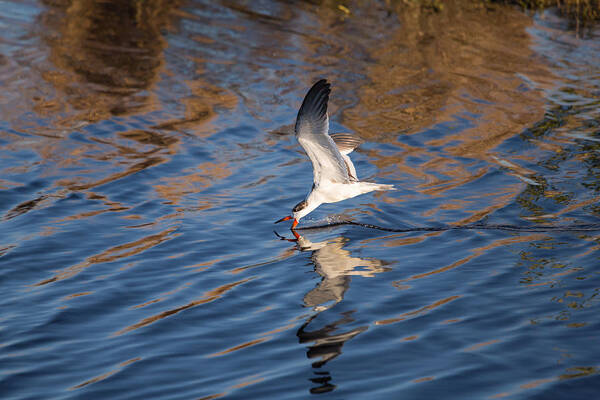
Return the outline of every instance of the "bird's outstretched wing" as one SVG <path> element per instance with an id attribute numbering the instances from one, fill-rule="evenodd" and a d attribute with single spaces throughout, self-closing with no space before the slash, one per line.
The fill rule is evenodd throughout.
<path id="1" fill-rule="evenodd" d="M 356 169 L 350 158 L 349 154 L 363 142 L 363 140 L 357 136 L 350 133 L 339 132 L 341 133 L 333 133 L 330 135 L 338 149 L 342 154 L 342 158 L 346 164 L 346 168 L 348 169 L 348 177 L 351 179 L 349 180 L 358 182 L 358 176 L 356 173 Z"/>
<path id="2" fill-rule="evenodd" d="M 340 133 L 334 133 L 330 135 L 340 152 L 344 155 L 346 155 L 350 153 L 364 141 L 354 134 L 342 132 Z"/>
<path id="3" fill-rule="evenodd" d="M 358 177 L 354 166 L 349 156 L 350 153 L 364 141 L 358 137 L 349 133 L 335 133 L 330 135 L 339 150 L 347 168 L 347 172 L 351 181 L 358 181 Z"/>
<path id="4" fill-rule="evenodd" d="M 330 91 L 330 84 L 323 78 L 315 83 L 308 92 L 299 110 L 295 126 L 296 137 L 312 162 L 313 168 L 313 180 L 316 187 L 326 181 L 348 183 L 350 179 L 348 169 L 340 151 L 328 133 L 328 122 L 327 107 Z"/>

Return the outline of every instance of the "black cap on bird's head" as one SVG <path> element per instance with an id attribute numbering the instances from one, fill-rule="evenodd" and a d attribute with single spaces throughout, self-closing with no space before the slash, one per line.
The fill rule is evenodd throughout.
<path id="1" fill-rule="evenodd" d="M 292 225 L 292 230 L 296 227 L 298 223 L 298 219 L 295 217 L 297 213 L 301 211 L 306 208 L 308 204 L 306 200 L 303 200 L 297 204 L 292 210 L 293 214 L 294 215 L 284 217 L 274 223 L 277 223 L 288 220 L 293 219 L 294 221 Z"/>
<path id="2" fill-rule="evenodd" d="M 306 207 L 308 203 L 307 202 L 306 200 L 303 200 L 297 204 L 293 209 L 292 211 L 295 213 L 300 211 Z"/>

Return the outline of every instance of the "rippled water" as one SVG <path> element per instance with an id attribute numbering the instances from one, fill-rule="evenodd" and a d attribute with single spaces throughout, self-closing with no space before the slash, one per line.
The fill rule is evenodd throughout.
<path id="1" fill-rule="evenodd" d="M 308 87 L 321 76 L 333 82 L 330 110 L 333 131 L 352 131 L 367 141 L 353 155 L 360 178 L 395 185 L 400 190 L 366 195 L 320 208 L 301 223 L 306 226 L 349 220 L 393 229 L 475 223 L 554 227 L 600 223 L 600 30 L 574 26 L 551 11 L 529 16 L 509 6 L 450 0 L 438 12 L 407 2 L 253 2 L 48 0 L 0 3 L 0 280 L 0 391 L 2 399 L 127 399 L 306 398 L 312 393 L 335 399 L 447 398 L 594 398 L 600 387 L 600 325 L 598 321 L 600 232 L 469 230 L 393 233 L 352 225 L 302 231 L 298 243 L 281 240 L 272 232 L 292 238 L 286 226 L 272 225 L 302 199 L 311 184 L 311 167 L 291 133 L 298 106 Z"/>

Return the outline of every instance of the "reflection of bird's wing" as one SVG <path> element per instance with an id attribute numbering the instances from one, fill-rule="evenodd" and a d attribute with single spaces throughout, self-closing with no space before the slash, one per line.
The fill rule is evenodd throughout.
<path id="1" fill-rule="evenodd" d="M 296 137 L 313 164 L 313 180 L 316 187 L 324 181 L 346 183 L 350 181 L 347 165 L 333 140 L 328 134 L 328 124 L 327 106 L 330 90 L 330 84 L 324 78 L 313 85 L 307 94 L 298 113 L 295 127 Z"/>
<path id="2" fill-rule="evenodd" d="M 315 264 L 317 273 L 326 278 L 331 279 L 340 276 L 358 275 L 366 277 L 371 277 L 378 273 L 385 271 L 384 262 L 378 259 L 352 257 L 352 253 L 348 250 L 344 249 L 347 239 L 342 237 L 338 237 L 328 242 L 320 242 L 327 244 L 312 252 L 312 260 Z M 313 248 L 315 248 L 317 243 L 313 243 Z"/>

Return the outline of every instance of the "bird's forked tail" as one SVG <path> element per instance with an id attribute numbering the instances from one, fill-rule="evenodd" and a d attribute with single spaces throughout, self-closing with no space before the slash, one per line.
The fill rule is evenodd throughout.
<path id="1" fill-rule="evenodd" d="M 383 184 L 368 182 L 361 182 L 363 181 L 359 182 L 365 193 L 372 191 L 373 191 L 397 190 L 396 189 L 393 184 Z"/>

